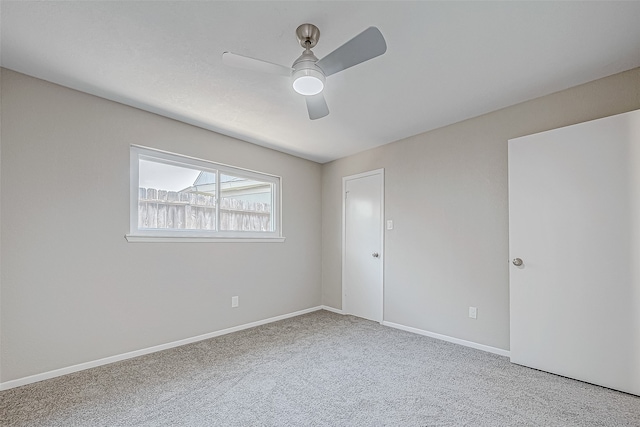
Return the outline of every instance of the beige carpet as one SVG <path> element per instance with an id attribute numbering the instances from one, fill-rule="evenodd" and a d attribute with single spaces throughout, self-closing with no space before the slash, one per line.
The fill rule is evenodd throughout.
<path id="1" fill-rule="evenodd" d="M 511 364 L 507 358 L 385 327 L 362 319 L 321 311 L 256 328 L 6 391 L 0 393 L 0 426 L 400 426 L 640 426 L 640 397 L 630 395 Z"/>

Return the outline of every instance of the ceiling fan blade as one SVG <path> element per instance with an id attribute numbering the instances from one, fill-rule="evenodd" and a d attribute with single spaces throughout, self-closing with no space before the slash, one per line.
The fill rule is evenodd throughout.
<path id="1" fill-rule="evenodd" d="M 314 95 L 305 97 L 309 116 L 310 120 L 315 120 L 326 116 L 329 114 L 329 110 L 326 101 L 322 92 L 318 94 Z"/>
<path id="2" fill-rule="evenodd" d="M 223 52 L 222 59 L 224 64 L 230 66 L 261 72 L 280 75 L 287 77 L 291 77 L 292 68 L 256 59 L 249 57 L 236 54 L 229 52 Z"/>
<path id="3" fill-rule="evenodd" d="M 374 27 L 370 27 L 318 61 L 316 65 L 322 69 L 327 77 L 336 73 L 376 57 L 385 53 L 387 48 L 385 40 L 378 28 Z"/>

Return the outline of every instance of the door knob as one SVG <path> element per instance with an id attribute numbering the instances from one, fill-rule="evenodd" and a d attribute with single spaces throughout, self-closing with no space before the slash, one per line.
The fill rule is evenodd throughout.
<path id="1" fill-rule="evenodd" d="M 512 260 L 513 265 L 518 266 L 518 267 L 523 265 L 523 263 L 522 259 L 518 258 L 516 258 Z"/>
<path id="2" fill-rule="evenodd" d="M 373 257 L 378 258 L 379 256 L 380 255 L 376 252 L 375 251 L 372 255 Z"/>

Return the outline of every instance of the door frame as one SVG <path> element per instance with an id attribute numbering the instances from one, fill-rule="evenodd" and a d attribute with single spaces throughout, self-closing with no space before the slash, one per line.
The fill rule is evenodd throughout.
<path id="1" fill-rule="evenodd" d="M 345 294 L 346 288 L 345 283 L 346 245 L 346 187 L 348 181 L 375 175 L 380 175 L 381 179 L 380 190 L 380 249 L 379 253 L 381 266 L 380 270 L 381 298 L 381 305 L 379 308 L 379 323 L 384 322 L 384 251 L 385 243 L 384 238 L 385 230 L 384 226 L 385 222 L 385 201 L 384 197 L 385 187 L 385 181 L 384 168 L 381 168 L 353 175 L 346 176 L 342 178 L 342 215 L 341 262 L 341 270 L 342 308 L 343 314 L 348 314 L 347 309 L 347 298 Z"/>

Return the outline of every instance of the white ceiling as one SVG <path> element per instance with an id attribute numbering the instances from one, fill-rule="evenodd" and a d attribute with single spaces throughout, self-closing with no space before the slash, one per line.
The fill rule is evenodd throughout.
<path id="1" fill-rule="evenodd" d="M 640 66 L 640 2 L 332 2 L 326 1 L 266 2 L 111 1 L 59 2 L 1 1 L 1 63 L 3 67 L 322 163 L 632 68 Z M 295 37 L 295 28 L 306 21 L 318 26 L 322 35 L 314 53 L 321 58 L 369 26 L 377 26 L 387 39 L 388 51 L 379 57 L 327 78 L 325 95 L 331 114 L 314 122 L 308 119 L 304 98 L 294 92 L 287 78 L 226 67 L 220 60 L 224 50 L 290 66 L 302 51 Z"/>

